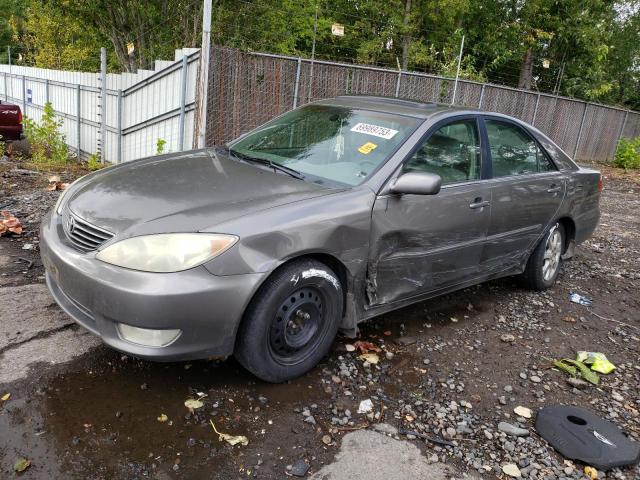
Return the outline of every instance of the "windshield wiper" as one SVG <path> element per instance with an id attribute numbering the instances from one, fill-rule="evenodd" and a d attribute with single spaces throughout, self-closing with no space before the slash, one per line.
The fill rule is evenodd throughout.
<path id="1" fill-rule="evenodd" d="M 305 176 L 300 172 L 296 170 L 291 168 L 274 162 L 270 160 L 257 157 L 255 157 L 238 152 L 229 148 L 228 150 L 230 154 L 242 160 L 255 163 L 266 166 L 285 173 L 297 179 L 304 180 Z"/>

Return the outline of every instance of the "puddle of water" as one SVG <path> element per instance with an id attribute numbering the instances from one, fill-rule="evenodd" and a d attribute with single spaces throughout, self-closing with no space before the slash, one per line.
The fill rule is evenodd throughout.
<path id="1" fill-rule="evenodd" d="M 157 364 L 120 358 L 115 352 L 110 352 L 92 368 L 65 374 L 54 378 L 42 392 L 27 401 L 15 401 L 0 417 L 0 459 L 0 473 L 10 474 L 14 460 L 23 455 L 32 460 L 32 466 L 24 478 L 159 478 L 212 478 L 213 472 L 227 471 L 237 473 L 237 467 L 245 463 L 244 456 L 255 457 L 250 455 L 254 447 L 259 451 L 270 450 L 269 442 L 281 442 L 281 435 L 272 436 L 275 429 L 291 432 L 289 423 L 302 421 L 292 411 L 294 405 L 301 405 L 312 396 L 321 398 L 323 391 L 312 385 L 316 376 L 311 374 L 289 384 L 272 385 L 259 382 L 234 362 L 200 362 L 169 364 Z M 246 435 L 250 441 L 249 447 L 233 447 L 219 440 L 208 422 L 211 418 L 220 432 Z M 197 398 L 197 392 L 205 393 L 204 407 L 190 414 L 183 402 L 189 398 Z M 170 419 L 163 423 L 156 419 L 163 413 Z M 250 467 L 255 458 L 245 459 Z"/>

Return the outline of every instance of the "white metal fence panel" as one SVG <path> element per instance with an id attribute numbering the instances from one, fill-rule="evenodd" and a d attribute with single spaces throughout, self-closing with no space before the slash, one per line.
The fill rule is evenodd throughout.
<path id="1" fill-rule="evenodd" d="M 193 135 L 193 117 L 195 108 L 196 82 L 199 54 L 199 49 L 177 49 L 174 61 L 156 61 L 157 70 L 141 70 L 135 74 L 107 74 L 106 79 L 106 98 L 102 100 L 100 75 L 96 73 L 71 72 L 18 66 L 0 65 L 0 99 L 20 105 L 26 117 L 39 121 L 46 103 L 50 102 L 62 123 L 61 130 L 71 151 L 84 158 L 92 154 L 100 154 L 104 160 L 114 163 L 129 161 L 156 153 L 158 141 L 163 140 L 165 152 L 178 151 L 191 148 Z M 103 114 L 105 119 L 104 145 L 101 145 Z"/>

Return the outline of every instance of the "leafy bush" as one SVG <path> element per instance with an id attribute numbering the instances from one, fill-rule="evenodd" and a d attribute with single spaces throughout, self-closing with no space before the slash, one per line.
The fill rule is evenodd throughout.
<path id="1" fill-rule="evenodd" d="M 636 139 L 621 138 L 617 147 L 614 162 L 615 166 L 627 169 L 640 169 L 640 137 L 634 138 Z"/>
<path id="2" fill-rule="evenodd" d="M 94 153 L 89 156 L 87 160 L 87 168 L 92 171 L 95 171 L 100 169 L 104 167 L 105 165 L 101 162 L 101 158 L 99 154 Z"/>
<path id="3" fill-rule="evenodd" d="M 164 153 L 166 142 L 167 144 L 166 140 L 159 138 L 158 137 L 156 144 L 156 154 L 159 154 L 157 155 Z"/>
<path id="4" fill-rule="evenodd" d="M 62 120 L 56 118 L 55 112 L 50 102 L 46 103 L 39 123 L 30 118 L 25 117 L 24 121 L 25 129 L 25 135 L 30 145 L 32 160 L 38 164 L 63 164 L 69 162 L 69 153 L 64 136 L 59 130 L 62 125 Z"/>

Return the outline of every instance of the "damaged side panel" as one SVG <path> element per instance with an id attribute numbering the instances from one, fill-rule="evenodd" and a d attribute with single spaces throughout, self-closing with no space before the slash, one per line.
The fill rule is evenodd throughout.
<path id="1" fill-rule="evenodd" d="M 380 305 L 445 288 L 478 276 L 479 262 L 490 218 L 490 207 L 470 208 L 470 204 L 477 203 L 479 199 L 490 199 L 490 190 L 480 182 L 444 188 L 436 195 L 391 195 L 378 198 L 374 206 L 372 217 L 371 247 L 368 265 L 367 286 L 368 303 L 372 306 Z"/>

